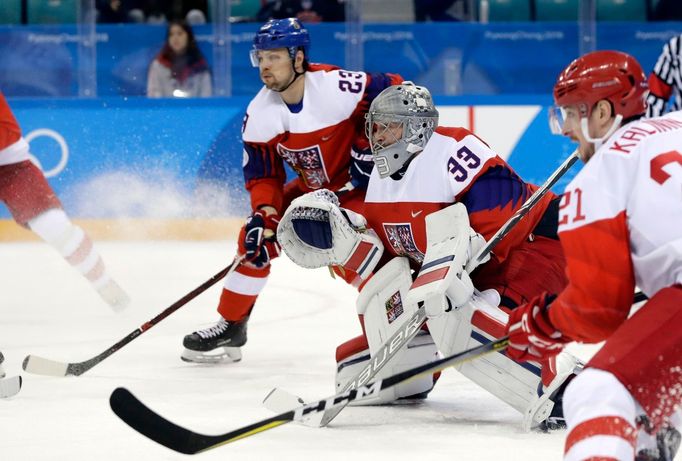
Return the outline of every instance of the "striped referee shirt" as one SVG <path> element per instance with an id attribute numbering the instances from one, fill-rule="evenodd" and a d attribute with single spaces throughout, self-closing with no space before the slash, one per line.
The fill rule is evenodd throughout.
<path id="1" fill-rule="evenodd" d="M 672 106 L 671 110 L 678 110 L 682 109 L 682 69 L 681 65 L 682 57 L 682 34 L 672 38 L 669 42 L 665 44 L 654 68 L 648 80 L 650 92 L 647 98 L 648 107 L 647 112 L 647 117 L 654 117 L 659 116 L 665 113 L 668 102 L 672 97 Z"/>

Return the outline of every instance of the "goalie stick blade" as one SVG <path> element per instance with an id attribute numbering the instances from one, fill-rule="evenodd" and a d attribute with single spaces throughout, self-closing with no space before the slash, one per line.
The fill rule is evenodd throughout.
<path id="1" fill-rule="evenodd" d="M 169 421 L 147 407 L 129 391 L 124 388 L 116 388 L 110 396 L 110 405 L 114 413 L 133 429 L 150 439 L 172 450 L 185 454 L 195 454 L 221 446 L 292 421 L 295 413 L 291 411 L 221 435 L 205 435 L 188 430 Z"/>
<path id="2" fill-rule="evenodd" d="M 306 404 L 306 402 L 300 397 L 279 388 L 273 388 L 263 401 L 264 407 L 276 414 L 283 413 L 294 410 Z M 325 413 L 314 413 L 309 416 L 300 420 L 295 421 L 299 423 L 311 427 L 321 427 L 321 420 Z"/>
<path id="3" fill-rule="evenodd" d="M 29 373 L 48 376 L 63 377 L 69 375 L 69 365 L 65 363 L 51 360 L 39 356 L 29 355 L 24 360 L 22 364 L 23 370 Z"/>
<path id="4" fill-rule="evenodd" d="M 16 376 L 10 378 L 0 379 L 0 398 L 9 398 L 14 396 L 19 393 L 21 389 L 23 381 L 21 376 Z"/>
<path id="5" fill-rule="evenodd" d="M 305 404 L 305 401 L 301 398 L 280 388 L 273 388 L 263 401 L 263 406 L 274 413 L 280 413 L 296 409 L 298 407 Z"/>
<path id="6" fill-rule="evenodd" d="M 490 353 L 500 351 L 508 345 L 508 336 L 498 340 L 410 369 L 376 382 L 334 395 L 330 397 L 298 407 L 294 410 L 268 418 L 221 435 L 204 435 L 181 427 L 167 420 L 147 407 L 127 390 L 123 388 L 115 389 L 110 398 L 110 405 L 115 414 L 136 431 L 156 442 L 178 452 L 186 454 L 194 454 L 212 449 L 271 429 L 295 420 L 299 421 L 311 414 L 324 412 L 359 399 L 374 397 L 381 391 L 413 378 L 438 371 L 465 361 L 469 361 Z"/>

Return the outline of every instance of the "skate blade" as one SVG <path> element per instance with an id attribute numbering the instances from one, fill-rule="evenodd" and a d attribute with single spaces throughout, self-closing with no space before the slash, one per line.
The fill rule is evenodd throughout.
<path id="1" fill-rule="evenodd" d="M 212 364 L 229 363 L 239 362 L 242 358 L 241 349 L 240 347 L 220 347 L 212 351 L 206 352 L 195 351 L 187 349 L 184 350 L 181 356 L 181 360 L 190 363 Z"/>

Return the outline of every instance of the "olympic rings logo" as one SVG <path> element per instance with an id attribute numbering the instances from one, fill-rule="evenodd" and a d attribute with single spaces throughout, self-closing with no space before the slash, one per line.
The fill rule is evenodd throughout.
<path id="1" fill-rule="evenodd" d="M 42 128 L 31 131 L 25 138 L 29 145 L 32 140 L 42 136 L 46 136 L 56 141 L 60 148 L 60 159 L 55 167 L 47 171 L 44 170 L 39 160 L 34 155 L 29 153 L 30 160 L 43 171 L 45 176 L 48 178 L 56 176 L 64 170 L 68 162 L 69 154 L 69 148 L 64 138 L 57 132 L 53 130 L 45 128 Z"/>

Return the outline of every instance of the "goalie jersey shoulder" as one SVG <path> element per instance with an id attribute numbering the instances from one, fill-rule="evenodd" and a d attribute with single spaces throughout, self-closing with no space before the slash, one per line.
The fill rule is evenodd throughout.
<path id="1" fill-rule="evenodd" d="M 480 175 L 490 168 L 497 165 L 507 165 L 486 144 L 471 132 L 463 128 L 445 128 L 439 127 L 429 140 L 425 149 L 413 160 L 404 176 L 401 180 L 381 179 L 375 169 L 372 174 L 366 200 L 370 202 L 385 203 L 395 202 L 450 203 L 465 193 Z"/>
<path id="2" fill-rule="evenodd" d="M 351 72 L 324 65 L 312 64 L 310 69 L 304 74 L 305 86 L 302 110 L 292 114 L 278 93 L 263 87 L 249 105 L 245 119 L 243 135 L 244 141 L 265 143 L 285 133 L 302 134 L 314 132 L 335 126 L 351 118 L 362 101 L 367 81 L 367 75 L 363 72 Z"/>

